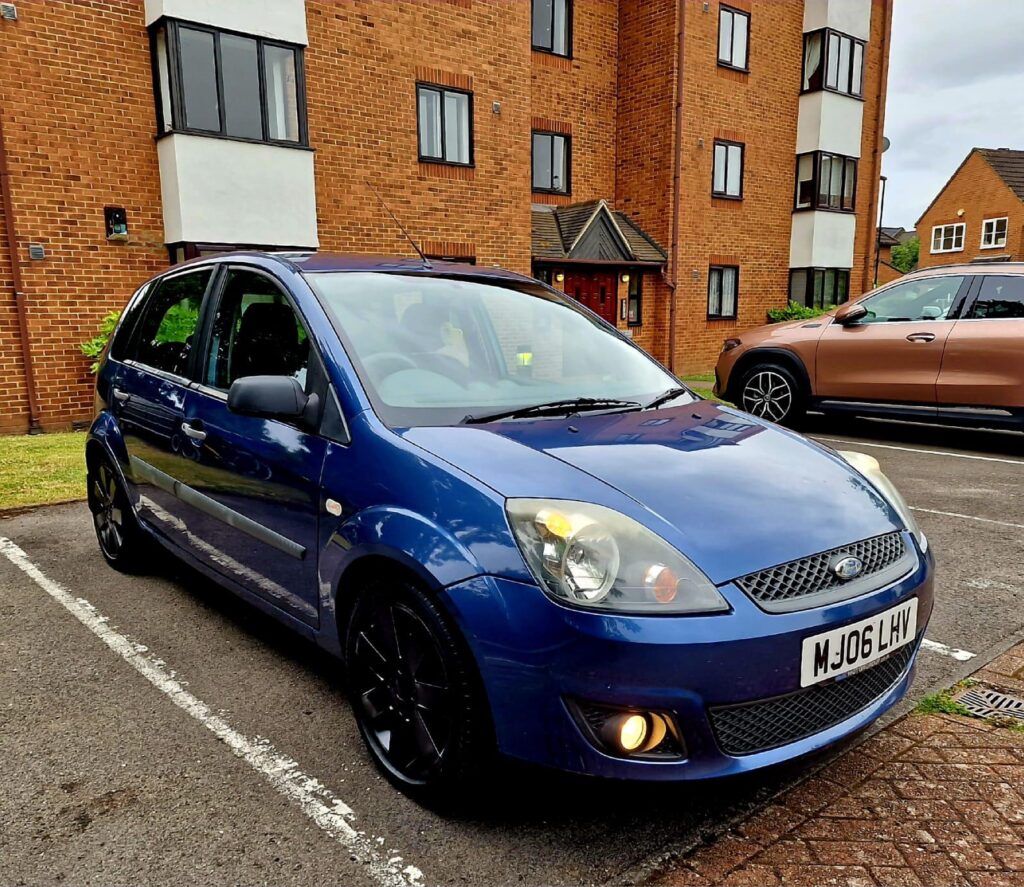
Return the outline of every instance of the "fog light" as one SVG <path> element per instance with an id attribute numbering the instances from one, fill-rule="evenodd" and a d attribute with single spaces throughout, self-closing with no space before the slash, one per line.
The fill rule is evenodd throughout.
<path id="1" fill-rule="evenodd" d="M 647 719 L 639 714 L 634 714 L 614 719 L 619 722 L 617 740 L 618 745 L 625 751 L 630 752 L 639 749 L 644 743 L 648 733 Z"/>
<path id="2" fill-rule="evenodd" d="M 578 701 L 570 705 L 580 724 L 597 746 L 607 753 L 621 757 L 663 758 L 680 759 L 686 756 L 684 745 L 672 718 L 667 714 L 654 711 L 625 711 Z"/>

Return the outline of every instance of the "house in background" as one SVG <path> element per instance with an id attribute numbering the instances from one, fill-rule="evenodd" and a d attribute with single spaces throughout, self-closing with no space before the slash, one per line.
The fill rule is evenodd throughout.
<path id="1" fill-rule="evenodd" d="M 917 236 L 917 232 L 913 230 L 909 231 L 901 227 L 889 227 L 883 226 L 878 229 L 878 272 L 876 278 L 876 285 L 883 285 L 901 277 L 906 272 L 902 271 L 893 264 L 892 248 L 906 243 Z M 909 271 L 915 270 L 916 266 L 907 270 Z"/>
<path id="2" fill-rule="evenodd" d="M 413 252 L 366 183 L 371 180 L 428 256 L 500 266 L 542 278 L 585 304 L 681 374 L 712 368 L 724 338 L 765 321 L 766 310 L 786 303 L 833 304 L 871 288 L 892 0 L 362 0 L 358 3 L 332 0 L 13 0 L 0 17 L 0 72 L 0 116 L 7 212 L 0 215 L 0 351 L 8 382 L 0 392 L 0 431 L 64 428 L 91 418 L 94 382 L 78 347 L 145 279 L 179 261 L 231 248 L 310 249 L 407 256 Z"/>
<path id="3" fill-rule="evenodd" d="M 919 268 L 966 262 L 988 262 L 1024 260 L 1022 233 L 1024 226 L 1024 150 L 973 148 L 916 223 L 921 239 Z"/>

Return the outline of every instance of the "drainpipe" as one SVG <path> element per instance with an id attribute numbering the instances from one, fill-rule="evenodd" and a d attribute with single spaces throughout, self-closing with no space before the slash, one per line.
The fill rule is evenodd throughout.
<path id="1" fill-rule="evenodd" d="M 887 81 L 889 66 L 893 4 L 890 0 L 886 0 L 884 7 L 882 45 L 886 50 L 880 77 L 880 90 L 876 109 L 873 182 L 876 186 L 873 190 L 871 210 L 869 218 L 876 221 L 877 226 L 881 225 L 879 208 L 880 194 L 884 195 L 884 187 L 881 183 L 882 153 L 880 147 L 883 131 L 885 103 L 887 96 Z M 875 278 L 877 278 L 878 239 L 880 232 L 876 226 L 875 249 L 875 262 L 873 263 L 871 252 L 866 250 L 864 263 L 865 293 L 874 287 L 871 273 L 873 264 L 875 268 Z"/>
<path id="2" fill-rule="evenodd" d="M 28 326 L 26 298 L 21 271 L 10 182 L 10 175 L 7 160 L 2 114 L 0 114 L 0 196 L 2 196 L 6 238 L 11 263 L 13 288 L 29 408 L 29 432 L 37 434 L 40 430 L 38 403 Z"/>
<path id="3" fill-rule="evenodd" d="M 670 278 L 666 281 L 671 292 L 668 330 L 669 342 L 668 367 L 671 372 L 675 372 L 677 305 L 677 289 L 679 282 L 679 254 L 682 146 L 683 108 L 684 42 L 684 24 L 686 0 L 678 0 L 677 5 L 678 38 L 677 45 L 677 72 L 675 114 L 675 136 L 673 170 L 671 251 Z"/>

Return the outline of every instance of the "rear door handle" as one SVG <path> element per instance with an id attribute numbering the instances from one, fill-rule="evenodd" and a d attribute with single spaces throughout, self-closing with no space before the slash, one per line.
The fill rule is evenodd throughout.
<path id="1" fill-rule="evenodd" d="M 127 392 L 115 387 L 112 390 L 112 394 L 115 400 L 121 403 L 127 402 L 130 396 Z"/>
<path id="2" fill-rule="evenodd" d="M 933 341 L 936 337 L 935 334 L 928 332 L 919 332 L 917 333 L 912 333 L 906 336 L 906 340 L 913 342 L 921 342 L 925 343 Z"/>
<path id="3" fill-rule="evenodd" d="M 195 427 L 187 422 L 184 422 L 180 425 L 182 430 L 188 438 L 200 442 L 204 441 L 208 434 L 200 428 Z"/>

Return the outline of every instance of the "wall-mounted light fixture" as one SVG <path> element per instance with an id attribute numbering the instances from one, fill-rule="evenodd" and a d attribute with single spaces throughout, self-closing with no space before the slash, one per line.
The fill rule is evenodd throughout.
<path id="1" fill-rule="evenodd" d="M 621 276 L 621 282 L 627 285 L 630 281 L 630 275 L 627 273 L 623 273 Z"/>
<path id="2" fill-rule="evenodd" d="M 564 273 L 560 272 L 555 274 L 555 281 L 559 283 L 563 283 L 565 278 Z"/>
<path id="3" fill-rule="evenodd" d="M 693 269 L 692 274 L 692 279 L 696 281 L 700 279 L 700 271 L 697 269 Z"/>

